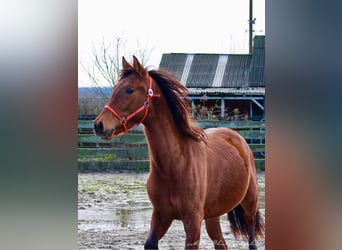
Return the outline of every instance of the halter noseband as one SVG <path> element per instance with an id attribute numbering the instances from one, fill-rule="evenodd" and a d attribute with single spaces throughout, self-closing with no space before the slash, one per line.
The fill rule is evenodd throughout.
<path id="1" fill-rule="evenodd" d="M 123 127 L 125 133 L 128 131 L 127 122 L 136 115 L 142 111 L 145 110 L 145 111 L 144 115 L 142 119 L 139 123 L 142 123 L 146 117 L 148 113 L 148 109 L 150 102 L 150 100 L 154 97 L 160 97 L 160 94 L 154 94 L 152 87 L 152 79 L 153 78 L 149 77 L 150 81 L 149 82 L 149 89 L 148 87 L 146 98 L 143 104 L 140 108 L 128 115 L 124 116 L 122 116 L 111 107 L 109 105 L 105 105 L 104 108 L 105 109 L 111 112 L 120 122 Z"/>

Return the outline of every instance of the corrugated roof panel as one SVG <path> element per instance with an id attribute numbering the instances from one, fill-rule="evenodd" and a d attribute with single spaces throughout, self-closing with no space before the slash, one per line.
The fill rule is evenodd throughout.
<path id="1" fill-rule="evenodd" d="M 223 75 L 222 87 L 247 87 L 248 85 L 248 73 L 251 59 L 251 55 L 229 55 L 225 70 L 224 77 Z"/>
<path id="2" fill-rule="evenodd" d="M 189 75 L 190 70 L 194 56 L 193 54 L 189 54 L 187 57 L 184 68 L 180 82 L 184 85 L 186 84 L 187 80 L 187 79 Z"/>
<path id="3" fill-rule="evenodd" d="M 219 57 L 219 55 L 211 54 L 195 54 L 193 59 L 188 78 L 186 84 L 187 87 L 209 87 L 211 86 L 215 76 L 215 72 L 216 70 Z"/>
<path id="4" fill-rule="evenodd" d="M 216 70 L 215 75 L 213 82 L 212 87 L 221 87 L 224 74 L 226 65 L 228 59 L 228 55 L 220 55 L 219 58 Z"/>
<path id="5" fill-rule="evenodd" d="M 179 80 L 181 79 L 188 54 L 170 53 L 172 54 L 163 54 L 162 57 L 159 67 L 167 70 L 170 71 L 176 75 Z"/>
<path id="6" fill-rule="evenodd" d="M 264 78 L 265 72 L 265 36 L 255 36 L 254 39 L 253 55 L 249 74 L 249 86 L 254 87 L 264 87 L 265 85 L 265 76 Z"/>

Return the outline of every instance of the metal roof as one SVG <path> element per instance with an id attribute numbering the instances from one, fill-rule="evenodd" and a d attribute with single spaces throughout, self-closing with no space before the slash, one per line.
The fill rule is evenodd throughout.
<path id="1" fill-rule="evenodd" d="M 253 53 L 252 58 L 249 75 L 249 86 L 255 87 L 264 86 L 265 86 L 265 81 L 264 77 L 265 71 L 265 37 L 263 36 L 255 36 L 254 39 Z"/>
<path id="2" fill-rule="evenodd" d="M 240 92 L 233 89 L 244 91 L 249 88 L 258 89 L 258 93 L 264 92 L 264 90 L 260 92 L 260 88 L 265 88 L 264 75 L 265 53 L 265 36 L 254 36 L 254 43 L 253 54 L 195 54 L 177 53 L 163 54 L 159 67 L 172 72 L 177 76 L 181 83 L 185 85 L 190 91 L 190 93 L 197 92 L 201 89 L 201 94 L 204 90 L 208 93 L 218 91 L 222 93 L 233 93 Z M 252 93 L 253 91 L 248 91 Z"/>
<path id="3" fill-rule="evenodd" d="M 265 95 L 265 88 L 263 87 L 249 88 L 251 87 L 245 88 L 218 88 L 212 87 L 210 88 L 188 88 L 190 94 L 199 95 L 206 94 L 204 93 L 211 94 L 220 94 L 225 93 L 223 94 L 242 95 L 248 95 L 246 96 L 252 95 L 250 96 L 257 95 Z"/>

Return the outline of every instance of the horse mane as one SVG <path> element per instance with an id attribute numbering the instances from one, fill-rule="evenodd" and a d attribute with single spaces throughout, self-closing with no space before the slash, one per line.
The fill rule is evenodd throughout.
<path id="1" fill-rule="evenodd" d="M 198 127 L 195 123 L 192 117 L 191 112 L 191 108 L 189 104 L 188 95 L 188 89 L 180 83 L 176 77 L 171 73 L 165 70 L 158 69 L 160 70 L 151 70 L 147 73 L 154 79 L 157 84 L 165 97 L 175 123 L 178 130 L 182 135 L 189 136 L 198 141 L 206 141 L 206 136 L 202 128 Z"/>
<path id="2" fill-rule="evenodd" d="M 140 77 L 138 73 L 132 68 L 128 68 L 130 69 L 121 69 L 119 73 L 119 81 L 123 78 L 124 78 L 132 74 L 134 74 L 138 77 Z"/>

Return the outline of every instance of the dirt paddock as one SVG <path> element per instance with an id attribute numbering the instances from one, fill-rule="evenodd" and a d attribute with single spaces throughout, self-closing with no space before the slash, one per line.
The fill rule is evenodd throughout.
<path id="1" fill-rule="evenodd" d="M 78 248 L 81 249 L 142 249 L 145 241 L 148 235 L 152 207 L 148 198 L 145 185 L 148 173 L 79 173 L 78 178 Z M 182 223 L 179 221 L 174 221 L 166 234 L 159 243 L 159 249 L 184 249 L 185 239 L 185 235 Z M 221 223 L 222 230 L 229 249 L 249 249 L 246 240 L 236 240 L 230 232 L 229 223 L 226 216 L 221 216 Z M 265 177 L 263 173 L 259 173 L 260 205 L 261 216 L 265 219 L 265 208 L 264 204 L 265 190 Z M 213 249 L 213 245 L 207 234 L 203 221 L 200 245 L 200 249 Z M 258 249 L 265 249 L 264 239 L 259 239 L 257 242 Z"/>

